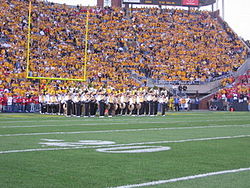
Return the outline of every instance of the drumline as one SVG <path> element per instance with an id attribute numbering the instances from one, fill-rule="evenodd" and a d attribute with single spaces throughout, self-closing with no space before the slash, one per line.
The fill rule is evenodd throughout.
<path id="1" fill-rule="evenodd" d="M 93 117 L 97 115 L 97 114 L 101 117 L 108 116 L 110 117 L 118 115 L 125 115 L 138 116 L 149 115 L 151 116 L 158 115 L 158 109 L 161 105 L 161 115 L 165 115 L 165 112 L 174 104 L 169 104 L 170 100 L 169 101 L 170 96 L 166 93 L 142 92 L 115 93 L 95 92 L 90 92 L 86 91 L 81 93 L 73 93 L 52 95 L 46 94 L 41 95 L 39 98 L 41 106 L 41 114 L 53 114 L 69 116 L 86 117 Z"/>

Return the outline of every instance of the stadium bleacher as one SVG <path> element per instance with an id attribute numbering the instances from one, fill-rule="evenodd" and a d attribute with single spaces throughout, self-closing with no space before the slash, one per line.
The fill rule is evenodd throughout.
<path id="1" fill-rule="evenodd" d="M 28 0 L 10 0 L 8 1 L 1 1 L 0 14 L 1 21 L 0 28 L 1 51 L 0 60 L 1 95 L 23 97 L 28 95 L 37 96 L 42 92 L 53 94 L 68 92 L 70 88 L 80 88 L 93 87 L 97 89 L 110 86 L 116 89 L 128 89 L 133 87 L 137 88 L 145 85 L 145 81 L 149 78 L 159 81 L 174 83 L 183 81 L 192 83 L 207 82 L 230 73 L 244 63 L 247 53 L 245 47 L 229 27 L 223 27 L 208 11 L 168 9 L 146 8 L 135 9 L 131 12 L 125 9 L 113 8 L 90 8 L 87 74 L 88 82 L 58 81 L 50 81 L 26 79 L 26 49 L 28 22 Z M 32 15 L 30 65 L 30 76 L 61 78 L 79 78 L 82 74 L 82 64 L 84 60 L 85 24 L 87 8 L 81 7 L 74 7 L 40 1 L 32 1 Z M 136 80 L 132 75 L 136 76 Z"/>

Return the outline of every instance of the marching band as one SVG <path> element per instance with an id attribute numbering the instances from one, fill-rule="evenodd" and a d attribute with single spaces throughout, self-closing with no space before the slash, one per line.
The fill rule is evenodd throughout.
<path id="1" fill-rule="evenodd" d="M 55 94 L 57 95 L 44 94 L 39 97 L 39 99 L 41 106 L 41 114 L 53 114 L 64 115 L 68 117 L 72 116 L 81 117 L 94 117 L 98 115 L 100 118 L 106 116 L 110 117 L 118 115 L 143 116 L 147 115 L 150 116 L 155 116 L 159 114 L 165 116 L 166 111 L 174 107 L 174 102 L 173 97 L 167 90 L 135 91 L 128 91 L 124 92 L 110 91 L 109 92 L 100 90 L 99 91 L 85 90 L 86 91 L 78 92 L 74 91 L 66 94 Z"/>

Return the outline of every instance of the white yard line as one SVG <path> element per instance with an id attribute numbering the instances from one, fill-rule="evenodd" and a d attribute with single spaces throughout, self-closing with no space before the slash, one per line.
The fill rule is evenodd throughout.
<path id="1" fill-rule="evenodd" d="M 105 147 L 105 148 L 110 147 L 116 147 L 127 146 L 146 145 L 157 144 L 176 143 L 180 143 L 198 141 L 204 141 L 217 140 L 230 139 L 241 138 L 245 138 L 250 137 L 250 135 L 238 135 L 234 136 L 230 136 L 218 137 L 200 138 L 197 138 L 181 140 L 164 141 L 146 142 L 133 143 L 125 144 L 116 144 L 110 145 L 92 146 L 74 147 L 70 147 L 50 148 L 46 148 L 30 149 L 18 150 L 14 150 L 0 151 L 0 154 L 17 153 L 24 152 L 43 151 L 63 150 L 82 149 L 100 148 Z"/>
<path id="2" fill-rule="evenodd" d="M 6 128 L 4 129 L 13 128 L 28 128 L 45 127 L 64 127 L 81 126 L 87 126 L 104 125 L 130 125 L 131 123 L 138 124 L 163 124 L 184 123 L 188 123 L 192 122 L 193 123 L 198 122 L 196 123 L 203 122 L 230 122 L 234 120 L 239 120 L 237 119 L 228 119 L 226 120 L 201 120 L 183 121 L 166 121 L 148 122 L 141 121 L 125 122 L 124 121 L 118 122 L 108 122 L 102 123 L 104 122 L 96 123 L 87 123 L 75 124 L 70 123 L 65 125 L 66 124 L 60 125 L 61 124 L 49 125 L 27 125 L 5 126 L 0 126 L 0 128 Z"/>
<path id="3" fill-rule="evenodd" d="M 207 177 L 212 176 L 227 174 L 241 172 L 246 171 L 250 171 L 250 168 L 241 168 L 239 169 L 228 170 L 222 171 L 212 172 L 208 173 L 195 175 L 183 177 L 171 179 L 165 180 L 161 180 L 149 182 L 138 184 L 127 185 L 115 187 L 112 188 L 132 188 L 139 187 L 152 186 L 162 184 L 171 183 L 181 181 L 185 181 L 194 179 Z"/>
<path id="4" fill-rule="evenodd" d="M 83 117 L 76 119 L 69 118 L 55 119 L 57 120 L 51 119 L 40 119 L 39 122 L 55 122 L 57 123 L 58 121 L 69 122 L 75 121 L 77 122 L 81 122 L 88 121 L 86 122 L 93 121 L 101 121 L 99 122 L 108 121 L 126 121 L 130 122 L 141 121 L 142 119 L 147 120 L 153 120 L 157 119 L 158 120 L 169 121 L 179 119 L 181 118 L 175 118 L 172 116 L 171 115 L 169 119 L 169 116 L 164 117 L 160 116 L 151 117 L 147 116 L 137 117 L 132 117 L 128 116 L 130 117 L 122 117 L 122 119 L 114 117 L 115 118 L 104 118 L 100 119 L 96 117 L 92 118 L 93 117 L 83 118 Z M 205 116 L 203 117 L 195 117 L 195 119 L 202 119 L 197 121 L 199 122 L 202 121 L 227 121 L 238 120 L 242 120 L 242 117 L 249 117 L 247 116 L 234 116 L 237 118 L 232 118 L 232 116 L 223 116 L 224 119 L 222 120 L 202 120 L 207 117 L 209 116 Z M 4 121 L 0 122 L 0 124 L 17 123 L 36 123 L 39 121 L 35 120 L 33 121 L 31 120 L 25 120 L 21 121 Z M 191 122 L 193 122 L 192 117 L 194 116 L 188 116 L 184 118 L 186 118 L 192 120 Z M 181 121 L 179 122 L 185 122 L 183 121 Z M 186 122 L 190 122 L 189 121 L 185 121 Z"/>
<path id="5" fill-rule="evenodd" d="M 139 129 L 130 129 L 112 130 L 108 130 L 90 131 L 84 131 L 66 132 L 54 132 L 36 133 L 27 133 L 9 134 L 4 134 L 0 135 L 0 137 L 4 137 L 19 136 L 28 136 L 43 135 L 47 135 L 66 134 L 77 134 L 96 133 L 105 133 L 124 132 L 131 132 L 148 131 L 152 131 L 171 130 L 175 130 L 194 129 L 201 129 L 214 128 L 218 128 L 237 127 L 249 127 L 250 125 L 250 124 L 245 124 L 243 125 L 227 125 L 209 126 L 202 126 L 184 127 L 175 127 L 161 128 L 157 128 Z"/>

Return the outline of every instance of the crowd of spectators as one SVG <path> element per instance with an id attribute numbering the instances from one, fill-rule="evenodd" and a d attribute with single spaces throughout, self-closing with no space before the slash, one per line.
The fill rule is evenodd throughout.
<path id="1" fill-rule="evenodd" d="M 32 80 L 26 78 L 26 54 L 28 26 L 28 0 L 1 0 L 0 11 L 0 39 L 1 43 L 0 50 L 0 88 L 4 88 L 1 95 L 10 96 L 16 95 L 24 97 L 30 95 L 37 95 L 42 92 L 52 93 L 65 92 L 71 87 L 77 88 L 91 86 L 97 88 L 111 86 L 117 89 L 125 89 L 133 87 L 139 87 L 141 83 L 130 77 L 131 73 L 147 78 L 170 81 L 204 81 L 230 73 L 233 69 L 237 69 L 244 61 L 246 51 L 242 43 L 229 28 L 223 28 L 207 11 L 170 9 L 146 8 L 136 9 L 132 11 L 116 8 L 88 8 L 90 13 L 89 22 L 88 56 L 87 63 L 87 82 Z M 73 78 L 83 78 L 83 71 L 85 40 L 87 7 L 75 7 L 33 0 L 32 5 L 31 38 L 30 49 L 30 63 L 28 75 L 34 77 Z"/>
<path id="2" fill-rule="evenodd" d="M 224 88 L 219 90 L 213 97 L 210 102 L 220 102 L 224 105 L 223 110 L 230 110 L 230 106 L 232 106 L 234 102 L 235 103 L 240 104 L 244 104 L 242 103 L 248 104 L 248 109 L 250 112 L 250 74 L 249 73 L 239 76 L 236 80 L 233 78 L 231 78 L 223 79 Z M 210 104 L 210 108 L 214 108 L 217 110 L 218 105 L 217 107 L 216 105 L 212 106 Z"/>

